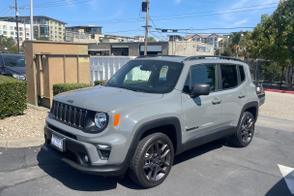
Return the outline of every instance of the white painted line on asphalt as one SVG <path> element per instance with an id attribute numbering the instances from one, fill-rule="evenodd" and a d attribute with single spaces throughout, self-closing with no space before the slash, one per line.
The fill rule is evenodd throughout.
<path id="1" fill-rule="evenodd" d="M 289 167 L 278 164 L 278 166 L 283 177 L 292 195 L 293 193 L 294 195 L 294 168 Z"/>

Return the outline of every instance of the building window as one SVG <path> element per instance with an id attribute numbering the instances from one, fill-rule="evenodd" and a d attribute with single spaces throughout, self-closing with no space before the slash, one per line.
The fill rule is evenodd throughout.
<path id="1" fill-rule="evenodd" d="M 40 26 L 40 35 L 43 36 L 48 36 L 49 32 L 49 30 L 48 26 Z"/>

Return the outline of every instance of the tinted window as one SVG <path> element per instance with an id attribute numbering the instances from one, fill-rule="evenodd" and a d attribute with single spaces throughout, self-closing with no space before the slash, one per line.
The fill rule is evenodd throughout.
<path id="1" fill-rule="evenodd" d="M 245 74 L 243 66 L 239 66 L 240 78 L 242 83 L 245 79 Z"/>
<path id="2" fill-rule="evenodd" d="M 3 66 L 3 60 L 1 54 L 0 57 L 0 67 Z"/>
<path id="3" fill-rule="evenodd" d="M 136 60 L 135 60 L 131 61 L 125 65 L 111 78 L 107 84 L 107 86 L 122 88 L 137 91 L 147 92 L 152 93 L 166 93 L 171 91 L 175 86 L 182 69 L 183 65 L 182 63 L 178 63 L 161 61 Z"/>
<path id="4" fill-rule="evenodd" d="M 232 88 L 237 86 L 238 84 L 237 72 L 236 65 L 228 65 L 222 64 L 221 67 L 222 81 L 222 85 L 223 89 L 227 89 Z"/>
<path id="5" fill-rule="evenodd" d="M 184 89 L 184 90 L 186 93 L 189 88 L 190 90 L 191 85 L 196 84 L 209 84 L 212 92 L 213 90 L 214 92 L 216 84 L 215 73 L 215 65 L 195 65 L 197 66 L 192 66 L 190 72 L 190 76 L 188 76 Z M 191 80 L 190 78 L 191 75 Z"/>
<path id="6" fill-rule="evenodd" d="M 24 67 L 25 65 L 25 61 L 23 56 L 19 55 L 3 55 L 3 59 L 5 64 L 5 66 L 16 67 Z"/>

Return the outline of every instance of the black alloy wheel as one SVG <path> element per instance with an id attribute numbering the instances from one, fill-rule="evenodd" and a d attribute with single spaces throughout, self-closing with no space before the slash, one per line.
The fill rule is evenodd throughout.
<path id="1" fill-rule="evenodd" d="M 150 145 L 146 151 L 144 158 L 144 164 L 142 169 L 144 170 L 145 177 L 147 180 L 155 182 L 160 180 L 161 179 L 167 174 L 171 167 L 171 149 L 169 145 L 165 142 L 161 140 L 156 140 Z"/>
<path id="2" fill-rule="evenodd" d="M 173 164 L 174 156 L 174 150 L 173 145 L 171 141 L 168 136 L 162 133 L 155 133 L 150 135 L 149 135 L 144 138 L 140 141 L 135 153 L 132 159 L 130 166 L 130 176 L 133 181 L 139 185 L 144 188 L 150 188 L 158 185 L 162 183 L 168 175 L 170 171 Z"/>
<path id="3" fill-rule="evenodd" d="M 248 146 L 251 142 L 253 138 L 255 130 L 255 118 L 253 114 L 251 112 L 245 111 L 241 116 L 238 127 L 237 128 L 235 134 L 229 137 L 229 143 L 233 146 L 240 147 L 244 147 Z"/>

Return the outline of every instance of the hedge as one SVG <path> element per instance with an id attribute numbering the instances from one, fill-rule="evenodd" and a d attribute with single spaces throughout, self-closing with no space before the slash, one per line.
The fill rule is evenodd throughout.
<path id="1" fill-rule="evenodd" d="M 53 85 L 53 94 L 54 96 L 60 93 L 72 90 L 88 87 L 90 87 L 90 85 L 89 84 L 75 83 L 68 83 L 64 84 L 57 84 Z"/>
<path id="2" fill-rule="evenodd" d="M 23 114 L 25 109 L 27 108 L 26 97 L 26 82 L 14 79 L 14 78 L 4 76 L 0 76 L 0 119 L 2 119 L 6 117 L 11 116 Z"/>
<path id="3" fill-rule="evenodd" d="M 103 85 L 107 82 L 102 80 L 97 80 L 93 82 L 95 83 L 94 84 L 95 86 L 99 85 Z"/>

